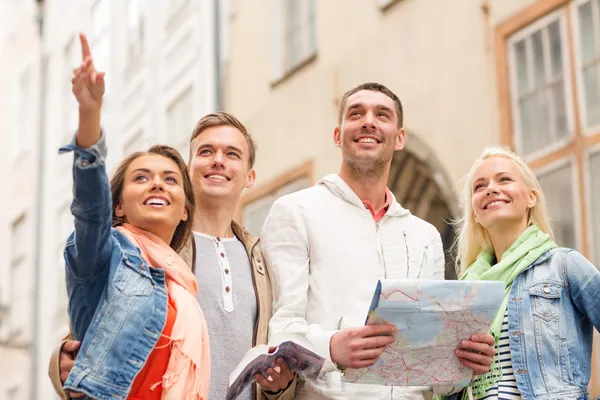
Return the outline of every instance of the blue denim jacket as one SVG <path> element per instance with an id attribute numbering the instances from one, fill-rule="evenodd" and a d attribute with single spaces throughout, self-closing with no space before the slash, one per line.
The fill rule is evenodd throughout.
<path id="1" fill-rule="evenodd" d="M 556 400 L 587 399 L 591 370 L 591 358 L 593 334 L 593 327 L 600 328 L 600 271 L 583 256 L 575 250 L 563 248 L 555 248 L 542 255 L 515 279 L 511 288 L 508 306 L 508 326 L 510 338 L 510 348 L 513 368 L 519 391 L 524 399 Z M 461 398 L 459 394 L 447 398 Z"/>
<path id="2" fill-rule="evenodd" d="M 68 239 L 64 254 L 66 262 L 66 279 L 69 303 L 68 309 L 74 337 L 82 343 L 73 367 L 64 385 L 65 389 L 84 393 L 94 399 L 126 399 L 134 379 L 140 371 L 158 340 L 166 322 L 167 302 L 164 271 L 150 266 L 141 256 L 140 252 L 123 234 L 112 228 L 111 194 L 105 166 L 106 147 L 103 136 L 94 146 L 84 149 L 77 146 L 74 142 L 60 149 L 60 152 L 74 151 L 73 181 L 74 185 L 71 211 L 75 219 L 75 231 Z"/>

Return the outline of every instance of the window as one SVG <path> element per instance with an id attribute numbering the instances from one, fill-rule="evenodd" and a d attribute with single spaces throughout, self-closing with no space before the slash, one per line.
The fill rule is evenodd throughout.
<path id="1" fill-rule="evenodd" d="M 127 0 L 127 22 L 128 30 L 127 28 L 128 41 L 127 54 L 131 62 L 137 56 L 143 52 L 144 40 L 144 24 L 142 10 L 141 11 L 142 0 Z"/>
<path id="2" fill-rule="evenodd" d="M 312 163 L 308 162 L 294 169 L 283 174 L 270 183 L 264 186 L 256 188 L 242 199 L 241 215 L 244 226 L 252 233 L 257 236 L 261 234 L 263 224 L 270 211 L 272 205 L 276 200 L 282 196 L 311 186 Z"/>
<path id="3" fill-rule="evenodd" d="M 578 41 L 578 73 L 581 109 L 583 116 L 583 122 L 587 131 L 600 128 L 600 0 L 587 0 L 589 1 L 579 2 L 576 15 L 577 20 L 576 24 L 579 28 L 575 35 Z"/>
<path id="4" fill-rule="evenodd" d="M 567 163 L 557 168 L 538 174 L 538 178 L 546 199 L 549 216 L 551 220 L 556 242 L 560 244 L 560 246 L 572 248 L 579 248 L 577 241 L 577 231 L 575 209 L 575 190 L 573 182 L 573 169 L 571 163 Z"/>
<path id="5" fill-rule="evenodd" d="M 500 63 L 499 75 L 501 103 L 501 118 L 504 142 L 525 156 L 529 164 L 536 170 L 548 202 L 549 215 L 552 220 L 558 245 L 575 248 L 590 258 L 600 259 L 600 215 L 600 181 L 598 147 L 600 143 L 600 0 L 550 0 L 531 4 L 496 27 L 497 56 Z"/>
<path id="6" fill-rule="evenodd" d="M 13 221 L 11 232 L 11 250 L 10 289 L 10 326 L 13 332 L 19 332 L 29 325 L 28 301 L 28 291 L 23 288 L 28 279 L 25 269 L 25 259 L 27 251 L 25 226 L 26 218 L 22 216 Z"/>
<path id="7" fill-rule="evenodd" d="M 292 71 L 306 61 L 316 54 L 317 45 L 316 10 L 316 0 L 274 0 L 272 17 L 273 31 L 274 78 L 279 79 L 287 73 Z"/>
<path id="8" fill-rule="evenodd" d="M 593 260 L 596 266 L 600 266 L 600 185 L 600 151 L 596 151 L 590 155 L 589 160 L 590 186 L 590 197 L 589 202 L 591 210 L 591 221 L 593 245 Z"/>
<path id="9" fill-rule="evenodd" d="M 124 157 L 134 152 L 139 151 L 147 150 L 145 147 L 145 140 L 144 136 L 143 131 L 140 130 L 135 133 L 126 143 L 123 150 L 123 157 Z"/>
<path id="10" fill-rule="evenodd" d="M 31 68 L 27 68 L 18 76 L 18 85 L 16 91 L 16 101 L 17 111 L 15 115 L 16 120 L 14 133 L 12 136 L 13 152 L 14 158 L 18 160 L 27 147 L 28 139 L 31 134 L 31 130 L 33 127 L 31 123 L 32 119 L 27 117 L 32 112 L 31 73 Z"/>
<path id="11" fill-rule="evenodd" d="M 514 121 L 517 140 L 517 147 L 523 154 L 528 155 L 560 143 L 569 137 L 569 126 L 567 115 L 565 76 L 567 72 L 563 65 L 565 58 L 564 53 L 565 49 L 564 19 L 558 15 L 535 26 L 516 36 L 511 45 L 512 66 L 513 107 L 516 117 Z"/>
<path id="12" fill-rule="evenodd" d="M 185 159 L 189 151 L 189 140 L 194 124 L 194 120 L 192 104 L 193 98 L 193 92 L 192 87 L 188 87 L 167 107 L 167 141 L 180 152 Z"/>

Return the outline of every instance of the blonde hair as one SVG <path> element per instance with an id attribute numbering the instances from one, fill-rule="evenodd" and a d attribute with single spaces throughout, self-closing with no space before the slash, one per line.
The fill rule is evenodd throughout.
<path id="1" fill-rule="evenodd" d="M 463 216 L 457 223 L 457 234 L 454 246 L 457 250 L 457 264 L 460 268 L 461 274 L 472 264 L 483 250 L 493 251 L 493 246 L 489 234 L 485 228 L 475 221 L 472 203 L 472 187 L 475 171 L 485 159 L 493 157 L 504 157 L 510 159 L 518 166 L 524 182 L 528 189 L 533 191 L 536 197 L 536 204 L 529 210 L 528 225 L 535 224 L 541 231 L 554 237 L 547 214 L 546 201 L 540 185 L 535 175 L 529 166 L 516 154 L 506 148 L 486 148 L 475 162 L 465 179 L 462 200 Z"/>

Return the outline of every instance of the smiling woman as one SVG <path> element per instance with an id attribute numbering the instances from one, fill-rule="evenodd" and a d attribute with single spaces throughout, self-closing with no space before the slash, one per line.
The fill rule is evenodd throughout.
<path id="1" fill-rule="evenodd" d="M 504 299 L 490 327 L 490 332 L 496 339 L 496 357 L 490 372 L 473 380 L 463 393 L 462 398 L 488 399 L 555 398 L 583 399 L 588 397 L 593 330 L 600 328 L 600 303 L 597 294 L 600 290 L 600 271 L 576 250 L 558 247 L 553 240 L 553 233 L 547 217 L 545 196 L 538 181 L 530 167 L 517 155 L 505 149 L 486 149 L 467 175 L 463 196 L 464 215 L 459 227 L 458 246 L 458 259 L 463 272 L 461 280 L 502 280 L 506 286 Z"/>

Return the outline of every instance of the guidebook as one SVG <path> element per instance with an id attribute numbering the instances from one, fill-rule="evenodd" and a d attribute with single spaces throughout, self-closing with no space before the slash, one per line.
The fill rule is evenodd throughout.
<path id="1" fill-rule="evenodd" d="M 312 344 L 304 336 L 296 334 L 282 334 L 273 336 L 268 345 L 258 345 L 249 350 L 229 376 L 229 384 L 226 396 L 226 400 L 231 400 L 236 399 L 243 390 L 254 381 L 254 375 L 258 373 L 266 376 L 266 370 L 273 367 L 277 358 L 281 357 L 289 365 L 290 369 L 298 374 L 304 379 L 316 379 L 324 363 L 325 359 L 317 354 Z M 268 352 L 271 347 L 275 347 L 274 351 Z"/>

